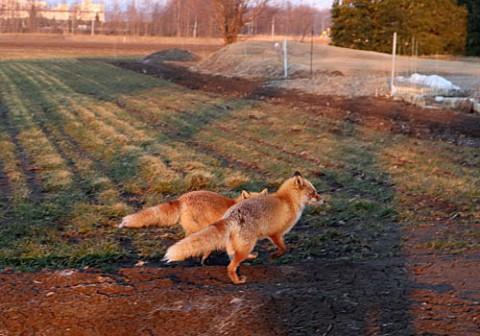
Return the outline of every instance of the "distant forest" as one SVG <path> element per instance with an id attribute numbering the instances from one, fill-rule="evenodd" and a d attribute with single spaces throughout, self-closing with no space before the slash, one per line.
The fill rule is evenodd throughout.
<path id="1" fill-rule="evenodd" d="M 98 19 L 89 21 L 74 20 L 75 16 L 72 8 L 72 13 L 67 20 L 48 20 L 39 16 L 34 7 L 30 8 L 28 16 L 23 18 L 13 15 L 0 14 L 0 32 L 20 33 L 28 32 L 74 33 L 118 35 L 194 37 L 221 37 L 223 33 L 220 23 L 214 9 L 215 0 L 172 0 L 160 2 L 155 0 L 134 0 L 122 1 L 116 0 L 105 12 L 105 22 Z M 295 5 L 287 0 L 284 6 L 276 6 L 267 1 L 260 11 L 254 11 L 255 6 L 249 6 L 247 10 L 254 14 L 243 26 L 239 33 L 253 35 L 283 35 L 310 36 L 313 30 L 315 35 L 319 35 L 326 31 L 330 24 L 330 10 L 320 10 L 309 5 Z"/>
<path id="2" fill-rule="evenodd" d="M 473 55 L 480 56 L 480 0 L 385 0 L 381 1 L 373 0 L 335 0 L 332 9 L 332 44 L 339 46 L 365 50 L 388 52 L 392 51 L 392 36 L 395 31 L 398 36 L 398 47 L 403 54 L 429 55 L 436 54 L 461 55 Z"/>

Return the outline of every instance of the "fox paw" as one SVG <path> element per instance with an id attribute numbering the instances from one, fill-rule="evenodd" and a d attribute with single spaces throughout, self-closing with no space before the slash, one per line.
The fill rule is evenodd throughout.
<path id="1" fill-rule="evenodd" d="M 245 276 L 239 276 L 237 281 L 234 281 L 235 284 L 242 284 L 246 282 L 247 277 Z"/>
<path id="2" fill-rule="evenodd" d="M 120 228 L 128 227 L 129 225 L 130 219 L 129 217 L 131 216 L 127 216 L 122 218 L 122 222 L 117 226 Z"/>
<path id="3" fill-rule="evenodd" d="M 284 254 L 285 253 L 281 253 L 277 252 L 269 255 L 269 259 L 273 260 L 278 258 Z"/>
<path id="4" fill-rule="evenodd" d="M 257 258 L 258 256 L 258 252 L 252 252 L 254 253 L 250 253 L 248 257 L 246 258 L 250 260 Z"/>

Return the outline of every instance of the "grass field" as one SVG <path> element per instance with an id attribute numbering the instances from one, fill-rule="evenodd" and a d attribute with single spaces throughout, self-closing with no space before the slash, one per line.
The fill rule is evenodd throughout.
<path id="1" fill-rule="evenodd" d="M 286 239 L 292 251 L 277 262 L 323 257 L 332 258 L 367 258 L 400 253 L 401 238 L 393 244 L 384 240 L 388 233 L 413 225 L 440 223 L 445 230 L 425 240 L 425 247 L 457 252 L 478 246 L 480 234 L 469 224 L 480 221 L 480 178 L 478 150 L 446 143 L 419 140 L 396 134 L 376 132 L 350 122 L 330 119 L 303 111 L 256 101 L 229 98 L 187 89 L 162 80 L 120 69 L 101 61 L 71 60 L 25 60 L 1 61 L 0 67 L 0 268 L 15 267 L 22 269 L 57 268 L 91 266 L 102 267 L 141 260 L 155 261 L 161 258 L 167 247 L 184 235 L 179 228 L 120 229 L 116 227 L 121 217 L 191 190 L 207 188 L 235 197 L 241 189 L 256 191 L 266 187 L 272 192 L 295 170 L 301 171 L 326 197 L 327 205 L 309 208 Z M 260 244 L 260 252 L 270 249 L 270 244 Z"/>

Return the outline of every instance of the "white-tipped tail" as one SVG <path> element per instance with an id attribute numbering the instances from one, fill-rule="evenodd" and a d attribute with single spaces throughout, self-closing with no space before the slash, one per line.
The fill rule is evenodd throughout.
<path id="1" fill-rule="evenodd" d="M 218 249 L 224 249 L 226 245 L 226 239 L 228 232 L 228 226 L 225 220 L 221 220 L 207 227 L 202 230 L 191 235 L 183 239 L 172 246 L 168 249 L 163 259 L 168 262 L 181 261 L 191 257 L 195 257 L 206 254 Z"/>
<path id="2" fill-rule="evenodd" d="M 145 209 L 134 214 L 129 215 L 124 217 L 118 227 L 120 228 L 129 227 L 133 227 L 140 228 L 138 227 L 159 226 L 171 226 L 175 225 L 178 221 L 180 216 L 181 206 L 180 201 L 174 200 L 175 201 L 166 202 L 156 206 Z"/>

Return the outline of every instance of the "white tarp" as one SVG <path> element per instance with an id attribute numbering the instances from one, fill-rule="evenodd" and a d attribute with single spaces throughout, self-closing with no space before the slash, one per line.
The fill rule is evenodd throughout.
<path id="1" fill-rule="evenodd" d="M 418 85 L 444 91 L 448 91 L 461 90 L 459 86 L 453 84 L 453 83 L 442 77 L 437 75 L 422 75 L 417 73 L 413 73 L 410 77 L 405 77 L 401 76 L 397 77 L 398 82 L 401 83 Z"/>

